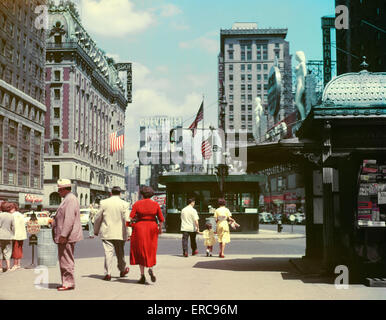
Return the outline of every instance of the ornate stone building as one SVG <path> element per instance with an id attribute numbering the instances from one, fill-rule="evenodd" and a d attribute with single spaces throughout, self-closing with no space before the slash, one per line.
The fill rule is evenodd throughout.
<path id="1" fill-rule="evenodd" d="M 22 208 L 34 205 L 40 205 L 43 199 L 43 149 L 44 117 L 46 109 L 44 102 L 45 31 L 41 28 L 37 28 L 35 22 L 39 15 L 34 13 L 37 6 L 44 5 L 47 1 L 25 0 L 1 0 L 0 5 L 0 199 L 18 202 Z"/>
<path id="2" fill-rule="evenodd" d="M 67 178 L 71 179 L 80 202 L 81 206 L 86 206 L 108 196 L 112 186 L 119 186 L 125 190 L 124 159 L 124 150 L 110 154 L 110 134 L 124 127 L 125 119 L 125 111 L 127 103 L 123 85 L 111 60 L 107 58 L 103 51 L 99 49 L 82 25 L 76 10 L 71 2 L 62 3 L 58 5 L 50 4 L 49 11 L 49 27 L 46 40 L 47 49 L 46 60 L 46 106 L 44 150 L 45 159 L 44 174 L 44 181 L 45 207 L 56 207 L 60 202 L 60 198 L 57 192 L 56 184 L 57 178 Z"/>

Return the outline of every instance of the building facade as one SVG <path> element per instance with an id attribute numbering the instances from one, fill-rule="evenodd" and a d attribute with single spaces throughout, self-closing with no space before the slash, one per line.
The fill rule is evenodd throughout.
<path id="1" fill-rule="evenodd" d="M 276 61 L 282 76 L 282 85 L 283 89 L 281 101 L 282 108 L 276 121 L 280 121 L 293 111 L 292 94 L 292 84 L 291 57 L 289 53 L 289 43 L 285 40 L 287 33 L 287 29 L 259 29 L 256 23 L 235 23 L 231 29 L 222 29 L 220 33 L 220 48 L 218 73 L 219 85 L 218 99 L 226 101 L 224 123 L 219 122 L 219 127 L 225 125 L 225 134 L 234 133 L 245 132 L 249 141 L 254 141 L 253 134 L 254 111 L 256 106 L 256 97 L 260 97 L 264 112 L 261 122 L 264 132 L 274 125 L 275 119 L 268 117 L 268 86 L 269 74 Z M 221 118 L 221 103 L 218 110 Z M 228 146 L 233 144 L 228 140 Z"/>
<path id="2" fill-rule="evenodd" d="M 70 178 L 82 206 L 87 206 L 108 196 L 112 186 L 119 186 L 125 189 L 124 158 L 124 153 L 123 149 L 110 154 L 110 134 L 124 128 L 125 118 L 125 111 L 127 103 L 123 85 L 113 64 L 97 46 L 88 34 L 82 25 L 79 16 L 71 3 L 67 2 L 58 5 L 50 4 L 49 11 L 49 28 L 46 39 L 47 48 L 46 61 L 46 104 L 47 110 L 45 120 L 44 154 L 45 160 L 44 172 L 45 182 L 44 189 L 45 201 L 44 206 L 50 208 L 57 206 L 60 202 L 60 198 L 57 192 L 56 181 L 60 178 Z"/>
<path id="3" fill-rule="evenodd" d="M 34 23 L 38 15 L 34 13 L 37 6 L 44 5 L 46 1 L 5 0 L 0 2 L 0 138 L 0 199 L 17 202 L 21 208 L 27 208 L 32 206 L 41 205 L 43 198 L 43 145 L 44 123 L 46 108 L 44 104 L 45 32 L 43 28 L 37 28 Z"/>
<path id="4" fill-rule="evenodd" d="M 367 70 L 374 72 L 381 72 L 386 71 L 385 32 L 385 2 L 382 0 L 365 1 L 361 0 L 335 0 L 335 6 L 343 5 L 347 7 L 348 19 L 348 28 L 336 30 L 336 39 L 337 73 L 338 75 L 350 72 L 359 72 L 361 69 L 360 63 L 363 56 L 366 56 L 366 61 L 368 65 Z"/>

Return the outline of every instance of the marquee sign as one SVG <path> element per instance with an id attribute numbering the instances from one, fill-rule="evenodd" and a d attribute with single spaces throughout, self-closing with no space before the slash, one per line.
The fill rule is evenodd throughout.
<path id="1" fill-rule="evenodd" d="M 43 198 L 39 196 L 31 194 L 26 194 L 25 197 L 25 201 L 27 202 L 34 203 L 38 203 L 43 202 Z"/>
<path id="2" fill-rule="evenodd" d="M 277 66 L 273 66 L 270 70 L 268 84 L 268 109 L 271 116 L 276 116 L 280 108 L 280 102 L 281 96 L 282 84 L 281 74 L 279 69 Z"/>

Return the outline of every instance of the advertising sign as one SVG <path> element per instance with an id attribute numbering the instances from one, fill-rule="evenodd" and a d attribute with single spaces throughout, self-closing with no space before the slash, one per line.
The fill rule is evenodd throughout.
<path id="1" fill-rule="evenodd" d="M 276 116 L 280 108 L 280 103 L 282 86 L 281 81 L 282 83 L 281 74 L 279 69 L 277 66 L 273 66 L 270 70 L 268 84 L 268 109 L 271 116 Z"/>

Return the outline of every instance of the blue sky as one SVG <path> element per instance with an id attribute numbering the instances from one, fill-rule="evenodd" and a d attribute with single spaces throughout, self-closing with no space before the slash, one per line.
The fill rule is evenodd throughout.
<path id="1" fill-rule="evenodd" d="M 101 48 L 118 61 L 133 62 L 133 103 L 129 105 L 127 111 L 125 147 L 127 164 L 135 158 L 139 143 L 139 118 L 152 115 L 181 116 L 186 120 L 185 125 L 189 126 L 197 111 L 204 94 L 205 100 L 205 122 L 217 125 L 217 57 L 219 50 L 219 37 L 220 29 L 231 28 L 234 22 L 256 22 L 260 28 L 288 28 L 287 39 L 290 43 L 290 53 L 294 54 L 298 50 L 304 51 L 307 59 L 322 59 L 322 42 L 321 17 L 327 15 L 334 15 L 334 0 L 274 0 L 268 1 L 256 0 L 81 0 L 77 1 L 83 24 L 89 33 Z"/>

